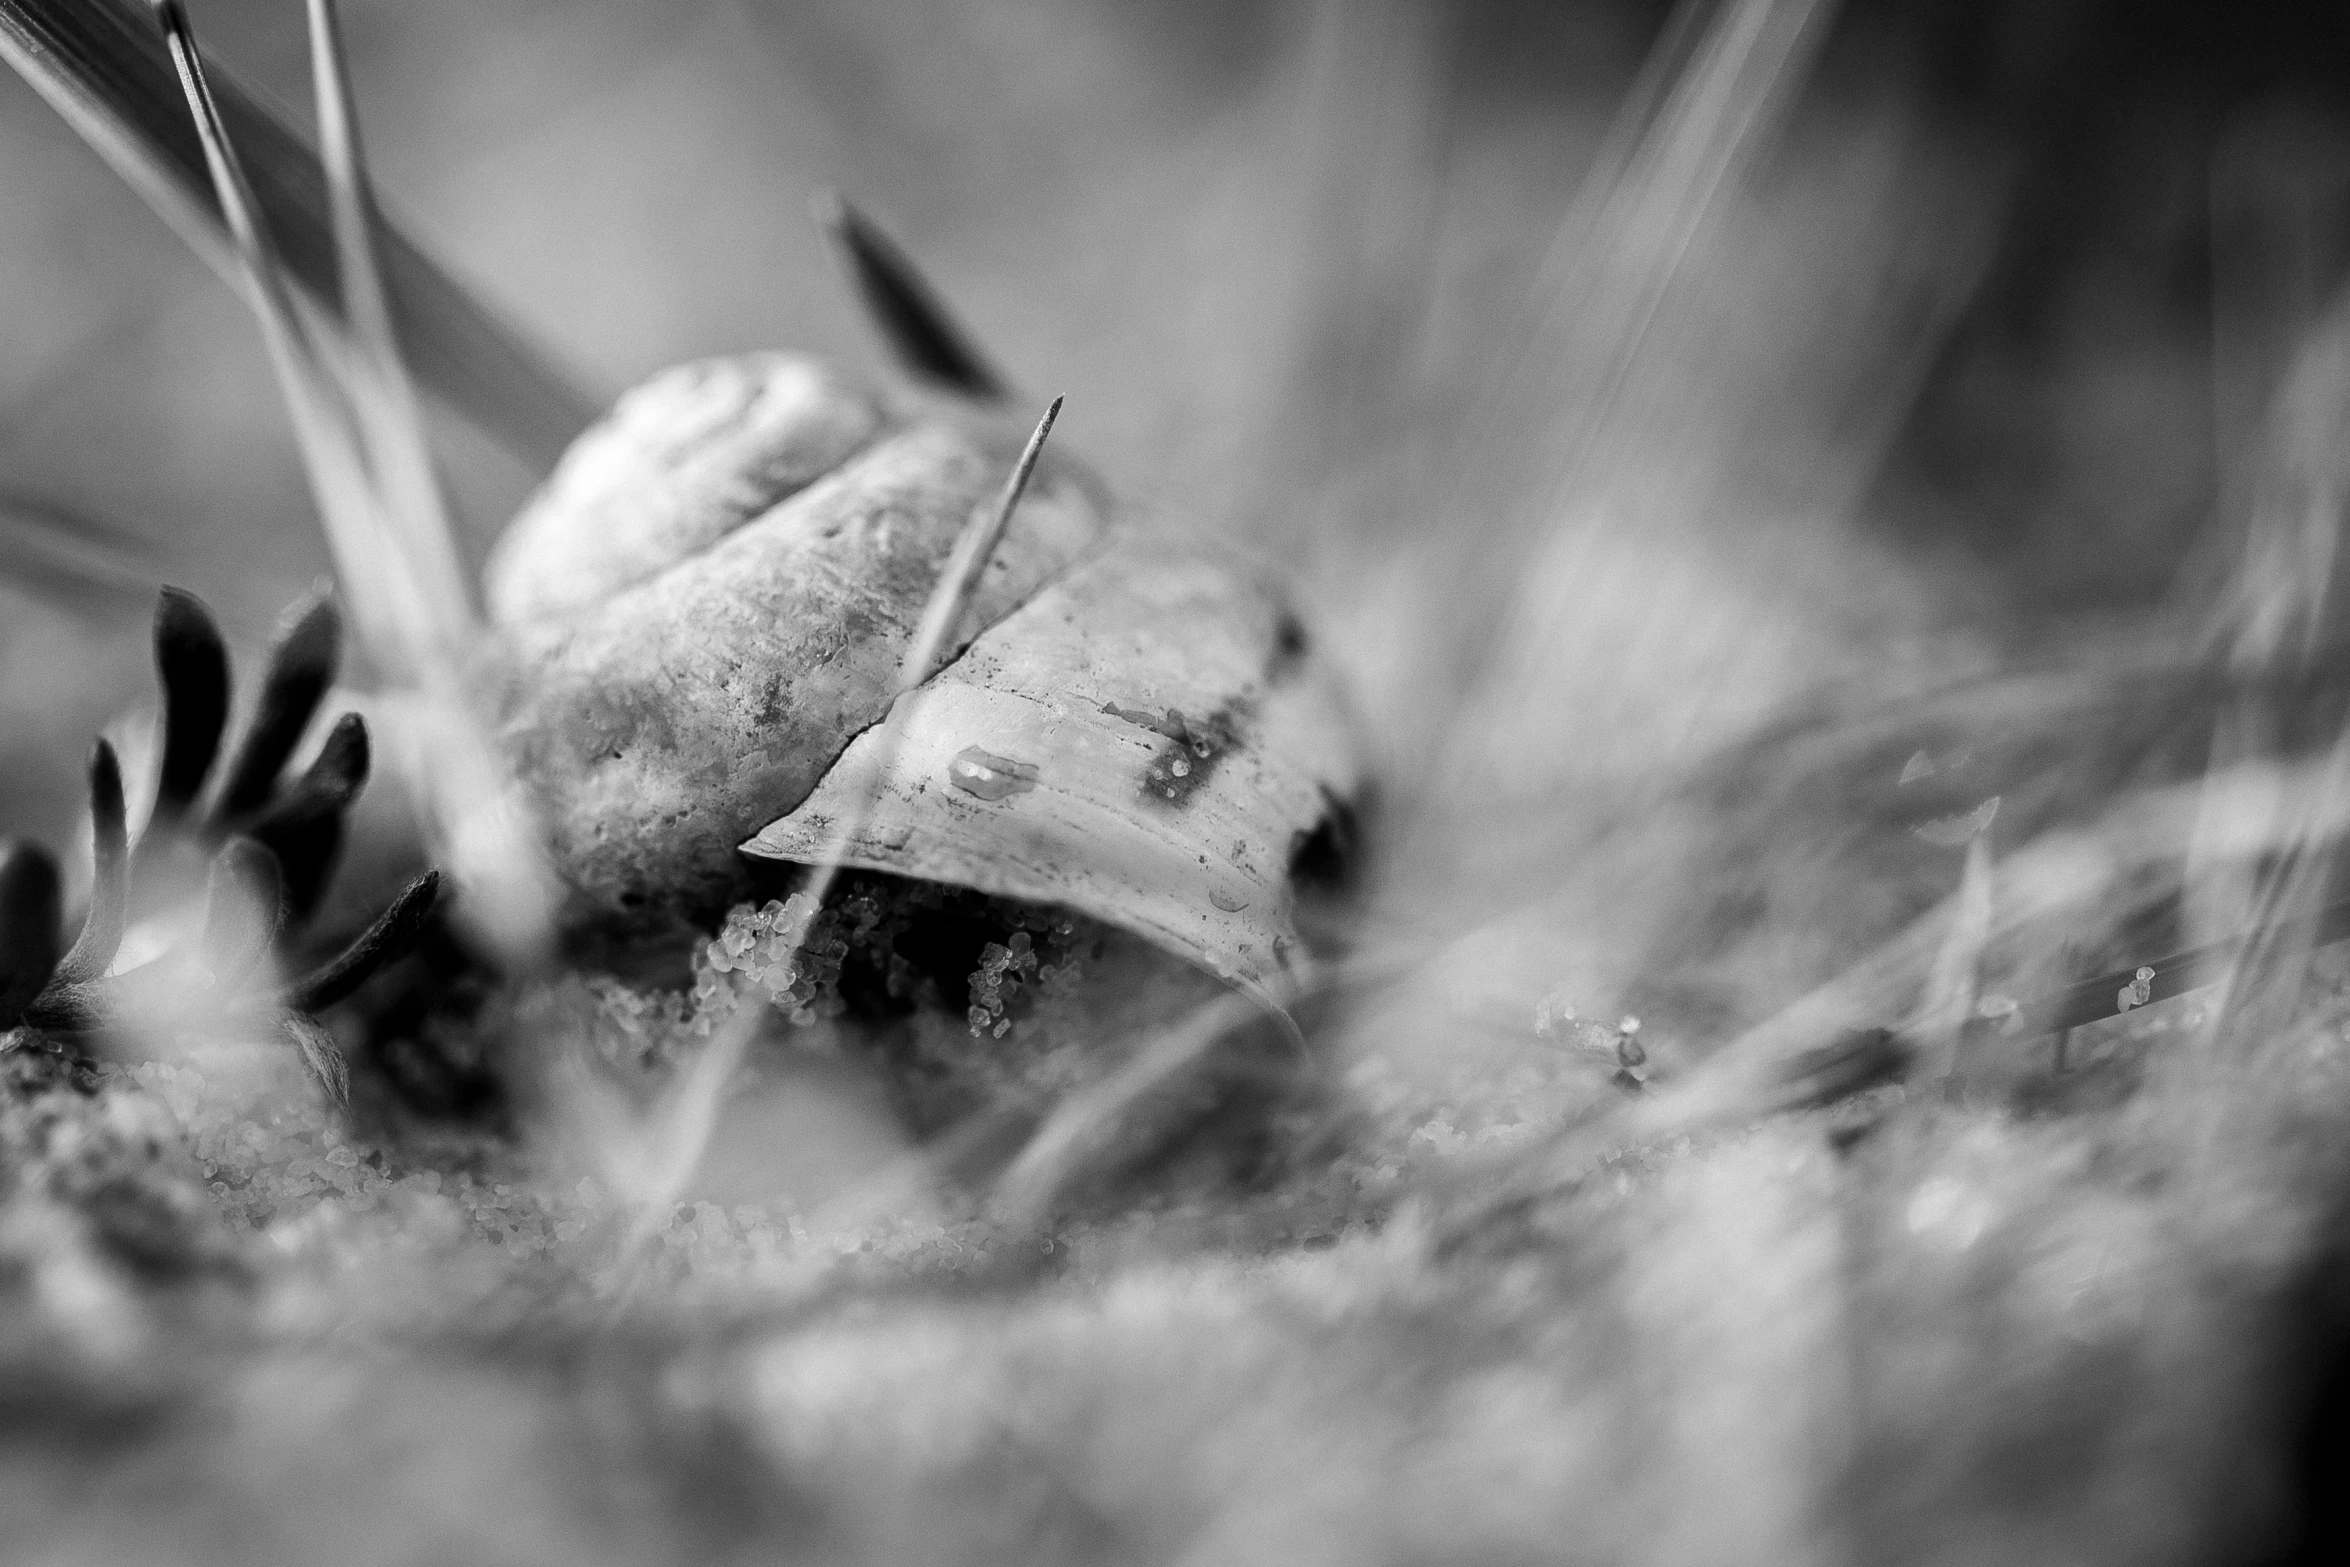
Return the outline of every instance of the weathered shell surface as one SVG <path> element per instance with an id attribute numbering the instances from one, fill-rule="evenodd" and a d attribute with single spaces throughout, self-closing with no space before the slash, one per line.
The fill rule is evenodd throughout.
<path id="1" fill-rule="evenodd" d="M 1229 979 L 1261 987 L 1299 970 L 1290 864 L 1314 831 L 1360 792 L 1361 766 L 1346 712 L 1312 657 L 1304 630 L 1263 570 L 1225 550 L 1134 536 L 1124 536 L 982 634 L 963 657 L 902 701 L 888 775 L 879 729 L 860 736 L 805 802 L 744 846 L 753 855 L 802 861 L 835 851 L 848 863 L 1068 907 L 1151 938 Z M 872 802 L 857 837 L 835 846 L 835 823 L 853 819 Z"/>
<path id="2" fill-rule="evenodd" d="M 558 864 L 575 890 L 574 923 L 651 928 L 704 917 L 738 895 L 746 872 L 735 845 L 805 796 L 853 736 L 885 713 L 901 655 L 964 521 L 1002 486 L 1018 441 L 939 419 L 897 420 L 824 378 L 825 397 L 796 395 L 820 371 L 784 355 L 671 371 L 643 387 L 577 445 L 492 558 L 487 595 L 503 632 L 506 685 L 500 740 L 544 810 Z M 1094 545 L 1105 525 L 1091 486 L 1065 463 L 1043 465 L 978 590 L 962 639 L 1017 607 Z M 841 449 L 861 420 L 869 435 L 818 476 L 805 455 Z"/>
<path id="3" fill-rule="evenodd" d="M 960 528 L 1004 483 L 1016 435 L 935 412 L 890 412 L 793 355 L 758 355 L 685 367 L 652 380 L 580 441 L 492 558 L 488 595 L 510 655 L 504 743 L 543 803 L 581 921 L 633 929 L 706 916 L 739 892 L 744 853 L 805 863 L 837 850 L 834 824 L 871 810 L 843 857 L 852 865 L 1066 906 L 1143 935 L 1236 982 L 1261 989 L 1300 964 L 1292 906 L 1292 857 L 1361 787 L 1353 729 L 1276 584 L 1237 554 L 1111 528 L 1098 485 L 1049 451 L 983 577 L 952 658 L 900 714 L 888 777 L 876 777 L 896 670 Z"/>
<path id="4" fill-rule="evenodd" d="M 509 527 L 488 565 L 487 585 L 491 614 L 505 624 L 583 610 L 706 548 L 839 465 L 874 437 L 883 419 L 881 410 L 817 362 L 801 356 L 768 353 L 697 362 L 662 374 L 632 392 L 572 447 L 544 489 Z"/>

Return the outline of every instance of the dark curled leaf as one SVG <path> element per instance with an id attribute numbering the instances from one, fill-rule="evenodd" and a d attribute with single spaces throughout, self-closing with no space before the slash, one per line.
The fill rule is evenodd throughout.
<path id="1" fill-rule="evenodd" d="M 345 1060 L 331 1033 L 313 1018 L 299 1014 L 289 1014 L 283 1020 L 283 1026 L 299 1052 L 305 1065 L 318 1079 L 332 1102 L 339 1106 L 348 1104 L 349 1073 Z"/>
<path id="2" fill-rule="evenodd" d="M 343 811 L 363 788 L 371 768 L 371 743 L 364 720 L 356 713 L 346 713 L 336 720 L 318 754 L 301 778 L 247 828 L 247 835 L 267 844 L 278 830 Z"/>
<path id="3" fill-rule="evenodd" d="M 34 843 L 12 840 L 0 845 L 0 1029 L 13 1028 L 50 980 L 59 958 L 61 890 L 57 864 L 45 849 Z"/>
<path id="4" fill-rule="evenodd" d="M 977 400 L 998 401 L 1007 395 L 1008 383 L 988 362 L 905 251 L 875 223 L 836 192 L 821 191 L 812 205 L 817 221 L 840 251 L 860 298 L 904 370 Z"/>
<path id="5" fill-rule="evenodd" d="M 177 823 L 199 794 L 216 756 L 229 705 L 230 679 L 226 648 L 213 617 L 200 600 L 180 588 L 163 588 L 155 622 L 155 654 L 164 701 L 162 758 L 152 823 L 161 826 Z"/>
<path id="6" fill-rule="evenodd" d="M 1782 1077 L 1786 1093 L 1783 1108 L 1798 1109 L 1824 1106 L 1880 1086 L 1899 1081 L 1909 1072 L 1916 1054 L 1908 1042 L 1892 1030 L 1874 1027 L 1851 1030 L 1827 1045 L 1798 1054 L 1786 1063 Z"/>
<path id="7" fill-rule="evenodd" d="M 322 812 L 308 818 L 292 820 L 276 825 L 262 841 L 277 855 L 283 876 L 287 915 L 290 922 L 303 922 L 314 912 L 330 878 L 344 840 L 342 816 L 332 812 Z"/>
<path id="8" fill-rule="evenodd" d="M 246 838 L 232 838 L 213 859 L 201 942 L 202 960 L 215 989 L 226 991 L 238 986 L 259 966 L 274 944 L 283 920 L 284 901 L 278 861 L 267 848 Z"/>
<path id="9" fill-rule="evenodd" d="M 233 763 L 217 809 L 224 825 L 256 810 L 267 801 L 280 774 L 338 671 L 341 630 L 340 612 L 329 590 L 322 587 L 293 608 L 271 652 L 258 706 Z"/>
<path id="10" fill-rule="evenodd" d="M 289 1010 L 311 1014 L 346 998 L 378 969 L 411 951 L 422 936 L 437 899 L 439 872 L 428 872 L 409 885 L 395 901 L 346 951 L 283 991 L 282 1002 Z"/>
<path id="11" fill-rule="evenodd" d="M 77 940 L 57 969 L 59 979 L 71 984 L 102 977 L 116 956 L 125 925 L 129 890 L 129 860 L 123 788 L 118 760 L 112 746 L 102 738 L 95 747 L 90 770 L 90 795 L 94 843 L 94 874 L 90 905 Z"/>
<path id="12" fill-rule="evenodd" d="M 356 713 L 340 717 L 303 777 L 246 829 L 247 835 L 273 851 L 283 871 L 289 912 L 297 918 L 307 915 L 322 892 L 342 842 L 342 815 L 363 787 L 370 769 L 370 740 L 364 721 Z"/>
<path id="13" fill-rule="evenodd" d="M 315 795 L 346 806 L 363 788 L 370 774 L 372 753 L 369 730 L 361 715 L 347 712 L 336 719 L 318 753 L 289 796 Z"/>

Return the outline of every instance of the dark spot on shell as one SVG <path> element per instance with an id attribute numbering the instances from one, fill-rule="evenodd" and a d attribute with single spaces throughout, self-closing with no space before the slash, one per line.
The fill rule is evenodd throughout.
<path id="1" fill-rule="evenodd" d="M 1201 719 L 1189 719 L 1177 709 L 1169 708 L 1163 719 L 1143 725 L 1165 738 L 1146 770 L 1143 781 L 1144 797 L 1181 804 L 1212 777 L 1221 761 L 1240 744 L 1236 721 L 1245 714 L 1245 705 L 1238 704 Z M 1129 722 L 1142 722 L 1136 713 L 1108 706 L 1104 709 Z"/>
<path id="2" fill-rule="evenodd" d="M 1309 652 L 1310 638 L 1302 622 L 1292 610 L 1285 607 L 1280 611 L 1275 627 L 1273 652 L 1267 666 L 1266 679 L 1269 684 L 1278 683 L 1293 671 Z"/>
<path id="3" fill-rule="evenodd" d="M 1156 715 L 1143 708 L 1131 708 L 1112 702 L 1103 704 L 1101 711 L 1128 723 L 1155 733 L 1161 732 L 1162 720 Z"/>
<path id="4" fill-rule="evenodd" d="M 1040 771 L 1035 765 L 999 756 L 972 745 L 956 755 L 948 765 L 948 780 L 960 790 L 984 800 L 998 801 L 1035 788 Z"/>

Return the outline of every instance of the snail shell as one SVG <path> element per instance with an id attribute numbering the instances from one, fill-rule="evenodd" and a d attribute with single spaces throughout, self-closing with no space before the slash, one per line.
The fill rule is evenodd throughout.
<path id="1" fill-rule="evenodd" d="M 905 700 L 892 754 L 873 730 L 854 741 L 808 799 L 743 846 L 753 856 L 799 862 L 837 851 L 846 863 L 1073 908 L 1156 941 L 1231 981 L 1257 987 L 1296 973 L 1299 957 L 1291 910 L 1293 865 L 1325 820 L 1343 812 L 1361 783 L 1350 724 L 1312 660 L 1304 630 L 1264 571 L 1227 551 L 1135 536 L 1085 561 L 974 640 L 966 654 Z M 864 810 L 860 834 L 836 851 L 834 826 Z"/>
<path id="2" fill-rule="evenodd" d="M 899 662 L 964 522 L 997 493 L 1018 449 L 1017 433 L 977 415 L 885 407 L 804 357 L 769 352 L 690 364 L 654 377 L 577 442 L 492 554 L 485 587 L 505 653 L 504 745 L 545 811 L 576 927 L 647 934 L 705 922 L 746 890 L 746 857 L 807 862 L 833 850 L 832 826 L 873 802 L 849 864 L 1073 908 L 1254 989 L 1299 968 L 1292 862 L 1327 839 L 1364 784 L 1354 727 L 1276 581 L 1238 554 L 1116 526 L 1099 482 L 1049 450 L 981 580 L 948 662 L 909 701 L 887 776 L 873 727 L 889 712 Z"/>

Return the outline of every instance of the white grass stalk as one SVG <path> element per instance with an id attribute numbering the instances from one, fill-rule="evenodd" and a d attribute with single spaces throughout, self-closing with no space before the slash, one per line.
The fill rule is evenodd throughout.
<path id="1" fill-rule="evenodd" d="M 240 266 L 241 279 L 260 326 L 268 356 L 283 395 L 338 569 L 350 590 L 349 603 L 361 634 L 378 660 L 407 650 L 403 629 L 426 618 L 415 582 L 370 519 L 373 507 L 364 468 L 350 436 L 349 410 L 297 315 L 281 265 L 214 102 L 192 34 L 178 0 L 160 0 L 155 8 L 195 119 L 208 166 Z M 414 674 L 403 657 L 396 673 Z"/>
<path id="2" fill-rule="evenodd" d="M 1928 1070 L 1942 1076 L 1955 1066 L 1963 1032 L 1976 1007 L 1980 966 L 1995 923 L 1993 862 L 1988 824 L 1967 841 L 1960 885 L 1954 897 L 1951 920 L 1928 977 L 1923 1001 L 1910 1031 L 1927 1044 L 1934 1057 Z"/>
<path id="3" fill-rule="evenodd" d="M 1057 1200 L 1113 1150 L 1119 1132 L 1140 1105 L 1199 1067 L 1225 1038 L 1265 1015 L 1257 997 L 1238 990 L 1202 1005 L 1177 1024 L 1156 1034 L 1129 1060 L 1103 1078 L 1065 1095 L 996 1183 L 990 1206 L 996 1217 L 1017 1230 L 1033 1230 L 1045 1224 Z"/>
<path id="4" fill-rule="evenodd" d="M 202 61 L 179 0 L 158 0 L 156 10 L 193 112 L 218 196 L 360 635 L 396 691 L 406 730 L 398 753 L 425 809 L 427 835 L 461 891 L 454 913 L 473 934 L 511 962 L 534 962 L 549 945 L 555 888 L 530 817 L 469 697 L 460 664 L 476 630 L 411 390 L 401 365 L 373 256 L 368 194 L 330 11 L 318 40 L 321 121 L 328 129 L 338 248 L 358 342 L 306 327 L 205 80 Z"/>
<path id="5" fill-rule="evenodd" d="M 314 87 L 344 309 L 355 351 L 352 406 L 373 474 L 384 496 L 383 517 L 396 530 L 428 600 L 433 624 L 416 630 L 461 645 L 473 622 L 470 596 L 432 463 L 420 406 L 398 344 L 376 253 L 377 210 L 363 155 L 335 0 L 309 0 Z"/>
<path id="6" fill-rule="evenodd" d="M 1064 400 L 1056 396 L 1041 417 L 993 505 L 975 509 L 956 542 L 899 666 L 893 704 L 882 722 L 873 776 L 876 790 L 885 786 L 893 767 L 903 722 L 925 683 L 936 670 L 1023 495 Z M 699 1165 L 715 1130 L 724 1087 L 732 1080 L 756 1034 L 763 1007 L 748 1004 L 723 1026 L 656 1107 L 642 1152 L 636 1156 L 642 1183 L 636 1195 L 648 1214 L 676 1198 Z M 796 923 L 780 934 L 795 959 L 841 870 L 848 848 L 863 831 L 873 804 L 869 796 L 838 823 L 808 883 L 795 896 L 803 909 Z"/>

